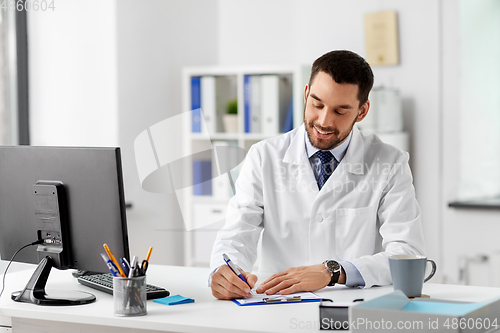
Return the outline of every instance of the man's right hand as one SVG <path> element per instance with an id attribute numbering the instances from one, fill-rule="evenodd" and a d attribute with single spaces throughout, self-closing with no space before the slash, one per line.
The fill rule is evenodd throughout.
<path id="1" fill-rule="evenodd" d="M 258 279 L 255 275 L 242 271 L 242 274 L 247 281 L 249 285 L 242 281 L 227 265 L 223 265 L 212 275 L 211 286 L 213 296 L 222 300 L 228 300 L 240 298 L 247 298 L 252 297 L 250 291 L 255 285 Z"/>

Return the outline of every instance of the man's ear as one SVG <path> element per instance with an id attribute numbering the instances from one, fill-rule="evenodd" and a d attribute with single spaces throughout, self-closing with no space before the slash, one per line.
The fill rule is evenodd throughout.
<path id="1" fill-rule="evenodd" d="M 309 85 L 307 84 L 305 85 L 304 96 L 304 103 L 305 105 L 309 94 Z"/>
<path id="2" fill-rule="evenodd" d="M 370 105 L 370 101 L 368 99 L 367 102 L 364 103 L 360 109 L 360 110 L 357 117 L 356 122 L 359 122 L 363 120 L 366 116 L 369 110 Z"/>

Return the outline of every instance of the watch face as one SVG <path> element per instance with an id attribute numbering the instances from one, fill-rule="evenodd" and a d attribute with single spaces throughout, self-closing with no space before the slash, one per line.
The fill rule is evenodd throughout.
<path id="1" fill-rule="evenodd" d="M 338 262 L 331 260 L 327 262 L 328 270 L 333 273 L 339 270 L 340 270 L 340 266 Z"/>

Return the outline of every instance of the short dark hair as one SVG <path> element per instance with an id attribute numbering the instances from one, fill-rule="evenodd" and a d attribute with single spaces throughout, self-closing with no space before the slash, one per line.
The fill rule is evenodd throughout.
<path id="1" fill-rule="evenodd" d="M 362 57 L 355 53 L 347 50 L 336 50 L 327 53 L 315 60 L 312 66 L 309 84 L 310 87 L 316 75 L 321 71 L 327 74 L 338 84 L 346 83 L 351 84 L 356 84 L 358 87 L 358 99 L 360 102 L 359 106 L 361 107 L 368 99 L 369 93 L 373 86 L 374 76 L 369 64 Z"/>

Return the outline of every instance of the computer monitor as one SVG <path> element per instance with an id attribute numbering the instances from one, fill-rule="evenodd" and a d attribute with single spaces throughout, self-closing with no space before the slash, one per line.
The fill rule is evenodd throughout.
<path id="1" fill-rule="evenodd" d="M 100 254 L 104 252 L 103 243 L 107 243 L 116 258 L 124 257 L 129 259 L 129 255 L 120 148 L 38 147 L 28 146 L 15 146 L 13 147 L 0 147 L 0 251 L 2 260 L 9 260 L 16 251 L 25 245 L 38 241 L 42 244 L 24 249 L 16 257 L 14 261 L 39 264 L 25 290 L 12 294 L 13 300 L 46 305 L 83 304 L 95 301 L 95 295 L 79 292 L 73 296 L 65 292 L 61 295 L 47 295 L 44 289 L 51 267 L 62 269 L 70 268 L 100 273 L 109 272 Z"/>

